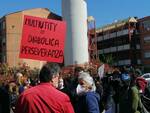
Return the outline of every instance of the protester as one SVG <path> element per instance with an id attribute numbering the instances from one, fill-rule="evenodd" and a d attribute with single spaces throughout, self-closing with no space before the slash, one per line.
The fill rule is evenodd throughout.
<path id="1" fill-rule="evenodd" d="M 122 73 L 120 78 L 121 78 L 120 92 L 118 98 L 119 96 L 119 113 L 134 113 L 132 112 L 131 112 L 132 106 L 130 105 L 133 105 L 132 98 L 131 100 L 132 94 L 131 96 L 132 93 L 131 92 L 130 85 L 131 79 L 128 73 L 122 72 L 124 73 Z M 133 89 L 137 90 L 134 88 L 133 88 Z M 134 86 L 135 88 L 135 85 Z"/>
<path id="2" fill-rule="evenodd" d="M 140 94 L 139 99 L 140 97 L 141 111 L 144 111 L 144 113 L 149 113 L 150 111 L 150 107 L 149 109 L 150 103 L 150 98 L 145 97 L 149 95 L 145 95 L 149 92 L 147 92 L 147 86 L 148 88 L 147 83 L 147 82 L 144 78 L 140 77 L 137 77 L 136 82 L 136 84 Z"/>
<path id="3" fill-rule="evenodd" d="M 17 87 L 15 86 L 12 87 L 12 92 L 10 94 L 10 106 L 13 111 L 15 111 L 16 102 L 18 97 L 17 92 Z"/>
<path id="4" fill-rule="evenodd" d="M 76 67 L 75 66 L 74 73 L 72 76 L 71 74 L 69 78 L 68 76 L 68 78 L 64 80 L 64 89 L 65 91 L 64 92 L 69 95 L 70 98 L 75 111 L 75 113 L 78 113 L 78 111 L 76 111 L 78 108 L 78 96 L 76 92 L 76 88 L 78 84 L 78 77 L 80 72 L 83 72 L 84 68 L 83 68 L 79 66 L 80 67 Z"/>
<path id="5" fill-rule="evenodd" d="M 133 81 L 131 81 L 131 79 L 129 75 L 127 74 L 122 74 L 123 87 L 122 88 L 120 98 L 120 104 L 119 102 L 120 109 L 119 107 L 120 112 L 118 113 L 141 113 L 142 106 L 140 97 L 140 93 L 144 92 L 145 86 L 146 86 L 145 82 L 146 83 L 144 79 L 137 77 L 139 78 L 136 78 L 135 82 Z M 129 83 L 132 82 L 134 83 Z"/>
<path id="6" fill-rule="evenodd" d="M 46 63 L 42 68 L 39 75 L 40 79 L 40 84 L 36 86 L 24 91 L 20 96 L 18 100 L 15 113 L 74 113 L 74 111 L 69 98 L 67 95 L 56 89 L 58 86 L 58 81 L 60 69 L 59 65 L 55 63 Z"/>
<path id="7" fill-rule="evenodd" d="M 100 113 L 100 111 L 99 107 L 100 97 L 98 93 L 96 93 L 96 88 L 93 78 L 86 72 L 81 72 L 78 78 L 79 82 L 79 83 L 76 90 L 78 95 L 79 95 L 78 106 L 78 110 L 77 110 L 78 112 L 76 113 Z"/>
<path id="8" fill-rule="evenodd" d="M 137 77 L 136 80 L 136 85 L 138 86 L 140 93 L 144 93 L 143 94 L 145 93 L 145 89 L 147 86 L 147 82 L 144 78 L 140 77 Z"/>
<path id="9" fill-rule="evenodd" d="M 16 74 L 16 78 L 17 82 L 16 80 L 18 87 L 18 91 L 20 95 L 25 89 L 24 88 L 23 78 L 23 74 L 19 72 Z"/>
<path id="10" fill-rule="evenodd" d="M 114 113 L 113 110 L 114 103 L 113 100 L 113 92 L 114 94 L 112 84 L 111 85 L 112 80 L 112 74 L 108 74 L 108 72 L 103 78 L 102 80 L 103 84 L 103 92 L 102 101 L 104 106 L 105 112 L 106 113 Z"/>
<path id="11" fill-rule="evenodd" d="M 10 100 L 9 88 L 9 84 L 7 84 L 1 87 L 0 88 L 0 113 L 10 113 L 10 102 L 9 98 Z"/>
<path id="12" fill-rule="evenodd" d="M 132 96 L 130 97 L 131 99 L 131 105 L 130 103 L 131 107 L 131 111 L 129 112 L 134 113 L 141 113 L 142 107 L 141 99 L 140 94 L 143 93 L 144 93 L 145 89 L 147 83 L 146 80 L 142 79 L 144 78 L 138 77 L 137 77 L 135 81 L 135 85 L 131 86 L 131 93 L 128 93 Z"/>

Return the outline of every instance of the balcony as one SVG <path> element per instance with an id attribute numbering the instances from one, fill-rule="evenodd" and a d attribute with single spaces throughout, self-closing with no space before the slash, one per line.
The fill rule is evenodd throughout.
<path id="1" fill-rule="evenodd" d="M 127 35 L 129 31 L 128 29 L 126 29 L 116 32 L 114 32 L 109 34 L 109 33 L 102 36 L 97 37 L 99 43 L 100 40 L 101 41 L 106 40 L 112 38 L 121 37 L 119 36 Z"/>

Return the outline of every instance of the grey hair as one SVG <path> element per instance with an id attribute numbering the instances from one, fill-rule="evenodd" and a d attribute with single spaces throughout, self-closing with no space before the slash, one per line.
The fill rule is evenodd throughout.
<path id="1" fill-rule="evenodd" d="M 95 83 L 93 79 L 88 72 L 80 72 L 79 75 L 78 79 L 80 80 L 84 80 L 86 82 L 92 87 L 91 91 L 96 91 L 96 88 Z"/>

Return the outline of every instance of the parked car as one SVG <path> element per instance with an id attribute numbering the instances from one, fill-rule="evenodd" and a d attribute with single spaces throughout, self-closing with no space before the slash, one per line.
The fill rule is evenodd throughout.
<path id="1" fill-rule="evenodd" d="M 148 81 L 149 84 L 150 82 L 150 73 L 146 73 L 141 76 L 142 77 L 147 81 Z"/>

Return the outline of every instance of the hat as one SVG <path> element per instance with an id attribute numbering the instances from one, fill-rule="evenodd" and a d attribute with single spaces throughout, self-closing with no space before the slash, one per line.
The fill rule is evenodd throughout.
<path id="1" fill-rule="evenodd" d="M 144 78 L 140 77 L 137 77 L 136 80 L 136 82 L 140 82 L 140 81 L 146 84 L 147 84 L 147 82 Z"/>
<path id="2" fill-rule="evenodd" d="M 141 88 L 142 91 L 144 91 L 146 87 L 147 83 L 147 82 L 144 78 L 140 77 L 137 77 L 136 80 L 137 85 Z"/>

